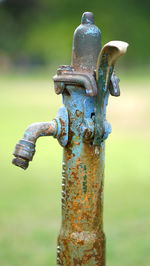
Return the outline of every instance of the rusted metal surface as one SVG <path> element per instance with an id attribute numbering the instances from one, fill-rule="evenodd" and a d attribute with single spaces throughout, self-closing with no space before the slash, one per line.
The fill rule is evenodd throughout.
<path id="1" fill-rule="evenodd" d="M 105 237 L 103 231 L 102 219 L 103 193 L 104 154 L 104 145 L 98 147 L 99 152 L 95 152 L 95 147 L 91 138 L 85 140 L 81 133 L 85 118 L 90 119 L 94 113 L 94 98 L 88 97 L 84 88 L 82 88 L 71 86 L 66 86 L 70 96 L 64 95 L 64 103 L 68 109 L 70 122 L 69 127 L 69 144 L 64 148 L 63 165 L 62 203 L 62 225 L 58 241 L 57 265 L 105 265 Z"/>
<path id="2" fill-rule="evenodd" d="M 55 119 L 51 122 L 36 124 L 31 125 L 27 130 L 22 140 L 16 146 L 14 154 L 16 158 L 12 162 L 26 170 L 28 162 L 33 158 L 35 147 L 35 143 L 38 137 L 51 135 L 58 139 L 59 143 L 64 147 L 63 152 L 62 193 L 62 221 L 60 233 L 58 237 L 57 256 L 57 266 L 105 266 L 105 235 L 103 231 L 103 195 L 104 173 L 105 151 L 105 141 L 111 131 L 111 127 L 106 118 L 106 107 L 108 103 L 109 94 L 116 96 L 120 96 L 119 81 L 113 70 L 115 63 L 120 56 L 126 52 L 127 46 L 125 42 L 114 41 L 107 44 L 101 49 L 101 33 L 94 23 L 94 14 L 87 12 L 82 15 L 81 25 L 76 30 L 74 34 L 72 61 L 72 66 L 67 66 L 63 65 L 58 68 L 56 77 L 54 75 L 54 86 L 56 94 L 62 94 L 64 106 L 60 108 Z"/>

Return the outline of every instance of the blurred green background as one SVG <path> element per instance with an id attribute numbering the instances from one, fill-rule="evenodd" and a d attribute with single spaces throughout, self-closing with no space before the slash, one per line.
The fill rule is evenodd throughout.
<path id="1" fill-rule="evenodd" d="M 52 78 L 56 71 L 56 67 L 60 64 L 70 64 L 73 32 L 80 23 L 82 12 L 87 11 L 94 11 L 96 24 L 102 30 L 102 44 L 115 39 L 127 41 L 130 45 L 127 53 L 121 60 L 117 68 L 117 73 L 120 79 L 121 98 L 110 97 L 108 109 L 108 120 L 111 124 L 113 130 L 106 144 L 105 190 L 104 211 L 104 228 L 107 240 L 107 266 L 150 266 L 150 169 L 149 165 L 150 157 L 150 101 L 149 78 L 150 64 L 149 42 L 150 38 L 149 31 L 150 21 L 149 12 L 150 4 L 148 0 L 104 1 L 35 0 L 0 0 L 0 97 L 1 101 L 0 108 L 1 113 L 0 152 L 0 266 L 56 266 L 56 252 L 57 238 L 61 221 L 61 175 L 62 149 L 54 139 L 48 137 L 39 139 L 37 145 L 37 151 L 34 158 L 27 171 L 14 167 L 11 163 L 14 146 L 22 136 L 26 127 L 33 122 L 52 120 L 62 103 L 61 97 L 54 94 Z"/>

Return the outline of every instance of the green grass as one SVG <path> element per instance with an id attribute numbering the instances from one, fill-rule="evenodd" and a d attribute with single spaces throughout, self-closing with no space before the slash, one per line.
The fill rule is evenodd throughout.
<path id="1" fill-rule="evenodd" d="M 39 121 L 47 121 L 52 119 L 56 114 L 61 104 L 61 97 L 54 94 L 50 76 L 49 77 L 35 76 L 23 76 L 20 78 L 7 76 L 0 77 L 1 89 L 1 103 L 0 162 L 0 177 L 1 181 L 0 190 L 0 266 L 52 266 L 56 265 L 56 252 L 57 236 L 59 231 L 61 218 L 61 171 L 62 149 L 54 139 L 48 137 L 39 139 L 37 145 L 36 153 L 33 161 L 26 172 L 14 166 L 11 164 L 13 148 L 23 134 L 26 127 L 31 123 Z M 150 187 L 150 169 L 149 165 L 150 151 L 150 141 L 149 137 L 150 127 L 148 121 L 150 112 L 149 99 L 150 94 L 147 89 L 149 83 L 148 78 L 145 83 L 134 80 L 131 83 L 128 79 L 121 82 L 122 93 L 122 97 L 115 99 L 111 99 L 109 110 L 109 121 L 111 121 L 113 131 L 106 144 L 105 190 L 104 225 L 107 241 L 107 266 L 150 266 L 150 260 L 149 243 L 150 239 L 150 199 L 149 195 Z"/>

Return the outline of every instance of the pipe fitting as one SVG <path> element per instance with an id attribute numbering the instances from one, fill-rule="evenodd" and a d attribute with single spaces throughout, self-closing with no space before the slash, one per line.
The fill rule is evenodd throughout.
<path id="1" fill-rule="evenodd" d="M 59 109 L 59 110 L 55 119 L 50 122 L 43 122 L 31 124 L 27 129 L 22 139 L 16 145 L 15 150 L 13 154 L 15 157 L 12 162 L 15 165 L 20 167 L 24 170 L 28 168 L 29 162 L 30 160 L 31 162 L 35 153 L 35 145 L 38 138 L 42 136 L 53 136 L 53 137 L 58 139 L 59 143 L 63 146 L 66 146 L 68 141 L 68 126 L 69 128 L 68 121 L 68 114 L 67 110 L 64 106 Z"/>
<path id="2" fill-rule="evenodd" d="M 14 158 L 12 162 L 13 164 L 22 168 L 25 170 L 28 166 L 30 160 L 31 162 L 35 153 L 35 144 L 38 138 L 42 136 L 52 136 L 56 137 L 57 133 L 57 122 L 54 120 L 50 122 L 43 122 L 31 124 L 27 129 L 22 139 L 16 145 L 15 150 L 13 154 L 16 158 Z"/>

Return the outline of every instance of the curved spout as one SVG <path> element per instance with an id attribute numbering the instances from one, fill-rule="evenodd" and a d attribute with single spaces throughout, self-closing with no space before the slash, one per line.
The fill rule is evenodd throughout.
<path id="1" fill-rule="evenodd" d="M 58 123 L 55 121 L 57 120 L 54 120 L 50 122 L 43 122 L 31 124 L 27 129 L 23 137 L 19 142 L 20 143 L 16 144 L 15 150 L 13 154 L 15 157 L 12 162 L 14 164 L 24 169 L 24 170 L 28 168 L 29 163 L 33 158 L 35 151 L 35 144 L 38 138 L 42 136 L 52 136 L 57 137 L 58 131 Z"/>
<path id="2" fill-rule="evenodd" d="M 25 132 L 23 139 L 27 141 L 29 141 L 35 144 L 35 143 L 37 139 L 38 138 L 42 136 L 56 136 L 57 134 L 57 124 L 56 120 L 52 120 L 51 122 L 44 122 L 34 123 L 29 126 Z"/>
<path id="3" fill-rule="evenodd" d="M 58 139 L 59 142 L 61 146 L 65 147 L 67 145 L 68 141 L 68 136 L 69 122 L 67 109 L 63 106 L 59 109 L 59 110 L 55 119 L 49 122 L 43 122 L 31 124 L 26 130 L 23 137 L 16 146 L 13 154 L 15 157 L 12 162 L 15 165 L 20 167 L 24 169 L 24 170 L 28 168 L 29 162 L 30 161 L 32 161 L 35 151 L 35 145 L 38 138 L 42 136 L 52 136 Z"/>

